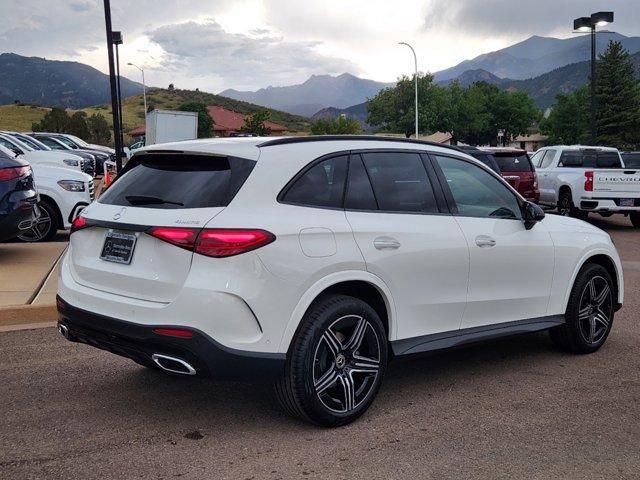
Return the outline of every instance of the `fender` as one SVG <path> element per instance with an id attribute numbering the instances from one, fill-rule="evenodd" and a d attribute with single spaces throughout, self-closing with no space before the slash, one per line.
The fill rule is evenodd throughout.
<path id="1" fill-rule="evenodd" d="M 333 285 L 343 282 L 350 281 L 363 281 L 370 284 L 379 290 L 385 301 L 389 322 L 389 340 L 395 339 L 397 334 L 396 308 L 390 291 L 387 285 L 377 276 L 369 272 L 362 270 L 350 270 L 332 273 L 319 280 L 314 284 L 302 295 L 285 327 L 279 346 L 278 351 L 286 353 L 298 327 L 305 313 L 314 300 L 325 290 Z"/>
<path id="2" fill-rule="evenodd" d="M 622 265 L 617 255 L 612 256 L 610 250 L 603 248 L 594 248 L 583 253 L 576 265 L 577 265 L 573 272 L 569 286 L 565 294 L 563 305 L 563 312 L 566 311 L 570 295 L 578 273 L 587 261 L 592 257 L 599 255 L 604 255 L 611 259 L 615 268 L 618 287 L 618 303 L 623 305 L 624 297 L 624 281 L 622 273 Z"/>

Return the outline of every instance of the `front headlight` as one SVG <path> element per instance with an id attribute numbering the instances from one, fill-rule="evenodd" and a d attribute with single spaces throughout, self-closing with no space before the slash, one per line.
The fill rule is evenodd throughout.
<path id="1" fill-rule="evenodd" d="M 85 191 L 85 186 L 84 182 L 80 181 L 68 180 L 61 180 L 57 182 L 59 186 L 68 191 L 75 192 L 81 192 Z"/>
<path id="2" fill-rule="evenodd" d="M 63 162 L 68 165 L 71 166 L 75 167 L 79 166 L 79 162 L 78 160 L 68 159 L 64 159 Z"/>

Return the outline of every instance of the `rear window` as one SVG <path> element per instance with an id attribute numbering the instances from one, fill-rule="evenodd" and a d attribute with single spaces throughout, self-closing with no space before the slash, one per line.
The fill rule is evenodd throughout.
<path id="1" fill-rule="evenodd" d="M 632 168 L 640 168 L 640 152 L 634 152 L 632 153 L 623 153 L 622 156 L 625 167 Z"/>
<path id="2" fill-rule="evenodd" d="M 203 155 L 174 155 L 155 154 L 134 157 L 118 180 L 101 196 L 99 202 L 105 204 L 165 209 L 221 207 L 227 206 L 235 196 L 246 180 L 255 166 L 255 161 L 233 157 L 218 157 Z"/>
<path id="3" fill-rule="evenodd" d="M 532 172 L 533 168 L 527 155 L 525 154 L 516 154 L 494 153 L 494 157 L 502 173 L 503 172 Z"/>

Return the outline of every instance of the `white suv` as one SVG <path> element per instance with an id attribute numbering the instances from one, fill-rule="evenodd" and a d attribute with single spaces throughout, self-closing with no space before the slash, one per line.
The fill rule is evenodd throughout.
<path id="1" fill-rule="evenodd" d="M 59 286 L 59 330 L 66 337 L 131 358 L 138 363 L 178 374 L 232 377 L 275 377 L 278 397 L 289 412 L 328 427 L 345 424 L 360 416 L 373 402 L 391 357 L 448 348 L 484 339 L 549 329 L 557 344 L 576 353 L 594 352 L 604 343 L 624 296 L 621 262 L 608 234 L 580 220 L 545 215 L 540 208 L 526 201 L 495 173 L 454 147 L 379 137 L 331 137 L 214 139 L 157 145 L 136 152 L 115 184 L 75 220 L 69 248 L 63 261 Z"/>

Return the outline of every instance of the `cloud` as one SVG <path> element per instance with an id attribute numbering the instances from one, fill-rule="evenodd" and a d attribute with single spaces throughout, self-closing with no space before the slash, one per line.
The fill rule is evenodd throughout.
<path id="1" fill-rule="evenodd" d="M 219 77 L 239 88 L 254 88 L 266 85 L 288 84 L 303 80 L 315 73 L 339 73 L 356 70 L 356 66 L 344 59 L 320 54 L 317 49 L 321 42 L 313 41 L 289 42 L 267 30 L 262 30 L 249 34 L 231 33 L 227 32 L 214 20 L 210 19 L 203 22 L 187 22 L 163 26 L 147 33 L 150 40 L 160 46 L 165 53 L 160 67 L 194 77 Z"/>
<path id="2" fill-rule="evenodd" d="M 615 10 L 615 22 L 610 28 L 621 33 L 638 35 L 637 29 L 640 22 L 640 10 L 637 0 L 622 0 L 606 2 L 599 0 L 530 0 L 524 1 L 502 0 L 457 0 L 453 3 L 449 0 L 431 0 L 427 8 L 425 19 L 425 29 L 439 28 L 456 28 L 467 34 L 515 37 L 523 38 L 530 35 L 571 34 L 573 19 L 594 12 L 605 10 Z"/>

